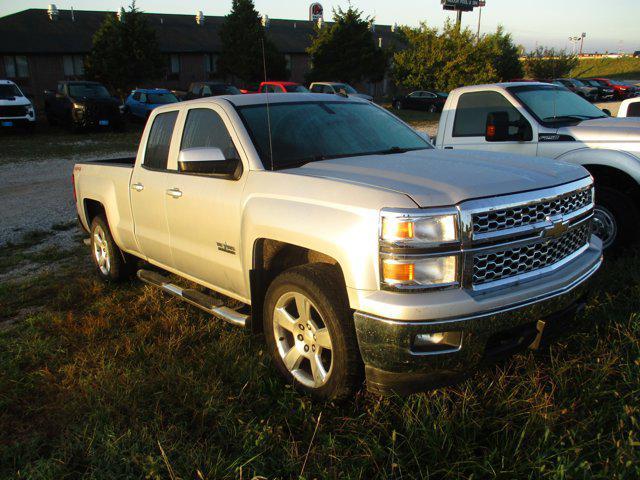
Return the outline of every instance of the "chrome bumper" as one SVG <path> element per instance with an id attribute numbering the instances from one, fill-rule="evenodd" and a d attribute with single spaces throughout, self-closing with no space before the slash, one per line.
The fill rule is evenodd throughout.
<path id="1" fill-rule="evenodd" d="M 540 320 L 544 320 L 550 329 L 561 320 L 570 318 L 585 305 L 587 296 L 587 281 L 601 266 L 602 258 L 600 249 L 591 249 L 580 258 L 580 273 L 576 276 L 577 265 L 573 262 L 548 277 L 556 282 L 564 276 L 572 279 L 558 288 L 516 303 L 505 303 L 503 307 L 470 315 L 415 321 L 394 320 L 360 312 L 354 314 L 355 324 L 360 350 L 365 366 L 368 389 L 384 393 L 391 391 L 404 394 L 452 383 L 461 379 L 476 367 L 483 363 L 528 347 L 537 337 Z M 426 351 L 416 348 L 415 339 L 417 335 L 440 333 L 461 332 L 461 344 L 455 348 L 442 351 Z"/>

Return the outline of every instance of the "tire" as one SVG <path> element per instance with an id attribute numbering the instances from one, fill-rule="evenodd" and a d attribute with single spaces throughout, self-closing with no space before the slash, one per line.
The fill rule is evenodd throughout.
<path id="1" fill-rule="evenodd" d="M 358 347 L 352 313 L 349 307 L 344 282 L 338 270 L 330 264 L 315 263 L 292 268 L 279 275 L 270 285 L 265 296 L 263 326 L 267 347 L 281 376 L 300 391 L 320 400 L 340 401 L 349 397 L 362 385 L 363 367 Z M 301 315 L 299 309 L 309 312 Z M 307 309 L 301 305 L 309 305 Z"/>
<path id="2" fill-rule="evenodd" d="M 603 240 L 604 248 L 609 251 L 614 251 L 638 241 L 640 234 L 640 216 L 638 208 L 632 198 L 625 194 L 611 188 L 596 186 L 596 203 L 593 223 L 594 227 L 594 233 Z"/>
<path id="3" fill-rule="evenodd" d="M 93 219 L 90 229 L 90 235 L 91 255 L 99 277 L 108 282 L 116 282 L 124 280 L 130 277 L 133 271 L 134 262 L 132 257 L 128 256 L 122 252 L 113 239 L 106 219 L 101 213 Z"/>
<path id="4" fill-rule="evenodd" d="M 394 109 L 397 110 L 402 110 L 402 103 L 400 101 L 396 101 L 395 103 L 394 101 Z"/>
<path id="5" fill-rule="evenodd" d="M 431 104 L 428 108 L 428 112 L 433 114 L 438 112 L 438 108 L 437 105 L 433 104 Z"/>

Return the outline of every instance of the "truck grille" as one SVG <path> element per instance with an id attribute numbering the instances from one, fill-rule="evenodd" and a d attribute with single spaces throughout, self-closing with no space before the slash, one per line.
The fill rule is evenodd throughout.
<path id="1" fill-rule="evenodd" d="M 591 187 L 566 194 L 552 199 L 530 204 L 488 212 L 479 213 L 472 215 L 473 229 L 474 234 L 484 234 L 531 225 L 544 221 L 549 217 L 553 217 L 557 215 L 566 215 L 579 210 L 591 204 L 593 200 Z"/>
<path id="2" fill-rule="evenodd" d="M 0 117 L 22 117 L 27 115 L 28 107 L 23 105 L 17 106 L 14 105 L 10 106 L 0 106 Z"/>
<path id="3" fill-rule="evenodd" d="M 476 286 L 505 279 L 530 272 L 536 271 L 555 264 L 565 259 L 577 251 L 588 243 L 591 231 L 589 221 L 554 240 L 542 240 L 536 243 L 516 248 L 510 248 L 500 251 L 483 254 L 476 254 L 473 258 L 473 285 Z"/>

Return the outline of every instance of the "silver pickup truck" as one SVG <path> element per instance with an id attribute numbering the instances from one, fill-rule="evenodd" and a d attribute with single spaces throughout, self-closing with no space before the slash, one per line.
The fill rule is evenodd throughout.
<path id="1" fill-rule="evenodd" d="M 218 96 L 161 107 L 153 111 L 142 136 L 137 158 L 79 163 L 73 168 L 79 220 L 90 235 L 91 253 L 100 276 L 117 281 L 136 271 L 140 279 L 219 318 L 263 335 L 278 372 L 300 389 L 322 399 L 345 399 L 366 380 L 369 389 L 405 393 L 454 381 L 483 362 L 539 343 L 543 330 L 576 312 L 584 304 L 585 282 L 599 267 L 602 259 L 602 242 L 590 233 L 595 198 L 592 178 L 582 166 L 509 154 L 434 150 L 428 141 L 384 109 L 362 99 L 310 94 Z M 235 300 L 235 309 L 213 292 Z"/>

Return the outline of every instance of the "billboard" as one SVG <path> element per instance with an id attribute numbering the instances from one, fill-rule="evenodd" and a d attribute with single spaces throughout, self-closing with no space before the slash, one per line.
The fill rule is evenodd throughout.
<path id="1" fill-rule="evenodd" d="M 310 5 L 309 12 L 309 20 L 314 22 L 320 19 L 323 19 L 323 8 L 321 4 L 319 3 L 313 3 Z"/>
<path id="2" fill-rule="evenodd" d="M 447 10 L 470 11 L 477 7 L 484 7 L 487 1 L 481 0 L 441 0 L 441 4 L 443 5 L 443 9 Z"/>

